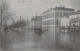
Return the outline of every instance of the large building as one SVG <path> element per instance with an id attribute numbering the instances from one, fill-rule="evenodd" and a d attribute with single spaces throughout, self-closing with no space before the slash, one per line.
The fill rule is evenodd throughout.
<path id="1" fill-rule="evenodd" d="M 76 11 L 78 12 L 74 12 L 70 17 L 70 26 L 69 30 L 70 36 L 70 40 L 73 45 L 72 44 L 72 48 L 79 49 L 80 49 L 80 11 Z"/>
<path id="2" fill-rule="evenodd" d="M 35 18 L 32 18 L 30 22 L 30 28 L 34 30 L 35 29 L 42 29 L 42 16 L 35 16 Z"/>
<path id="3" fill-rule="evenodd" d="M 42 16 L 37 16 L 35 17 L 34 28 L 42 28 Z"/>
<path id="4" fill-rule="evenodd" d="M 80 11 L 76 11 L 78 12 L 74 12 L 70 17 L 70 26 L 73 27 L 79 27 L 80 25 Z"/>
<path id="5" fill-rule="evenodd" d="M 65 21 L 63 20 L 69 21 L 68 20 L 69 16 L 74 12 L 74 9 L 70 8 L 62 7 L 58 7 L 56 6 L 55 8 L 51 8 L 48 10 L 42 13 L 42 29 L 45 30 L 49 30 L 46 32 L 51 32 L 47 34 L 52 35 L 49 37 L 53 36 L 55 40 L 55 35 L 58 34 L 59 34 L 59 27 L 62 26 L 66 26 L 61 24 L 63 23 L 60 23 Z M 69 26 L 69 24 L 68 23 L 70 22 L 67 22 L 66 21 L 66 25 Z M 53 39 L 53 38 L 52 37 L 52 39 Z M 66 19 L 67 19 L 67 20 L 66 20 Z"/>
<path id="6" fill-rule="evenodd" d="M 34 31 L 34 26 L 35 18 L 32 18 L 29 23 L 29 29 L 32 31 Z"/>

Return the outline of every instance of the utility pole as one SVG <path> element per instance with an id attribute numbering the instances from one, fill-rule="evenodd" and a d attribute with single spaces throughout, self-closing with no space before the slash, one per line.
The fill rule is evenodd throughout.
<path id="1" fill-rule="evenodd" d="M 21 22 L 21 15 L 20 18 L 19 22 Z M 21 30 L 22 33 L 22 27 L 20 28 Z"/>
<path id="2" fill-rule="evenodd" d="M 21 21 L 22 20 L 20 15 L 20 20 L 18 21 Z"/>
<path id="3" fill-rule="evenodd" d="M 29 33 L 29 21 L 27 17 L 27 29 Z"/>

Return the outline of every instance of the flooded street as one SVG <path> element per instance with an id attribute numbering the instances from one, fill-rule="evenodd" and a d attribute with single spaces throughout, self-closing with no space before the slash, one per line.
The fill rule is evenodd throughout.
<path id="1" fill-rule="evenodd" d="M 3 48 L 4 51 L 64 51 L 64 49 L 55 49 L 53 43 L 50 42 L 46 40 L 43 36 L 39 37 L 38 36 L 33 33 L 35 32 L 28 32 L 22 33 L 18 31 L 11 30 L 6 34 L 10 35 L 7 37 L 8 41 L 9 42 L 5 42 L 9 45 L 5 46 L 9 48 L 4 49 L 6 48 Z"/>
<path id="2" fill-rule="evenodd" d="M 42 37 L 36 37 L 38 36 L 34 35 L 34 32 L 29 32 L 21 33 L 17 31 L 11 30 L 6 34 L 8 35 L 7 38 L 6 44 L 4 46 L 7 44 L 6 48 L 7 47 L 9 47 L 5 49 L 4 47 L 3 50 L 6 51 L 57 51 L 55 50 L 54 49 L 54 48 L 49 46 L 47 42 L 42 39 Z M 7 41 L 8 41 L 8 42 L 7 43 Z M 59 51 L 60 51 L 60 50 L 59 49 Z"/>

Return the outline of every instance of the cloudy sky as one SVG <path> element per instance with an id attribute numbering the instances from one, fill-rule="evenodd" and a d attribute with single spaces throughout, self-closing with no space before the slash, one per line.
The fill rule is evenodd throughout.
<path id="1" fill-rule="evenodd" d="M 21 16 L 26 19 L 27 17 L 30 18 L 33 16 L 37 15 L 35 14 L 39 15 L 43 12 L 52 7 L 53 8 L 56 6 L 65 5 L 63 6 L 76 9 L 80 9 L 80 5 L 79 7 L 80 3 L 80 0 L 8 0 L 11 8 L 16 14 L 16 19 L 19 19 L 20 15 Z"/>

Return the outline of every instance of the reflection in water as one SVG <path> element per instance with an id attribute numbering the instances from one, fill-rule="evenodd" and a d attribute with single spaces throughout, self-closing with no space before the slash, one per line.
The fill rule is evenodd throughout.
<path id="1" fill-rule="evenodd" d="M 46 32 L 45 33 L 41 33 L 43 34 L 39 36 L 38 33 L 30 32 L 21 32 L 13 30 L 13 31 L 10 30 L 9 32 L 2 34 L 4 35 L 6 35 L 2 37 L 1 44 L 1 48 L 5 51 L 70 51 L 73 49 L 62 48 L 64 49 L 60 48 L 56 49 L 54 47 L 54 43 L 50 42 L 50 40 L 47 40 L 51 37 L 48 38 L 48 36 Z M 78 49 L 76 50 L 78 51 Z"/>

